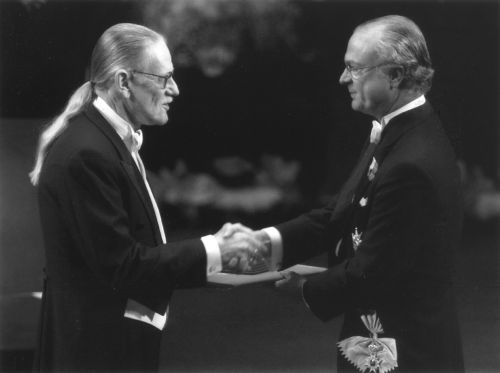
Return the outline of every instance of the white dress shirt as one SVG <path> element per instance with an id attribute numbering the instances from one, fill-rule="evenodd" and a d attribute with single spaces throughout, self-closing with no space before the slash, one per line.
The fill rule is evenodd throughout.
<path id="1" fill-rule="evenodd" d="M 141 174 L 153 206 L 159 230 L 164 244 L 166 243 L 166 237 L 158 207 L 146 177 L 144 166 L 140 157 L 138 151 L 142 142 L 142 132 L 134 130 L 132 125 L 121 117 L 101 98 L 97 97 L 93 103 L 95 107 L 103 116 L 114 129 L 123 141 L 130 152 Z M 169 310 L 163 315 L 158 314 L 141 304 L 129 298 L 124 315 L 124 317 L 130 318 L 150 324 L 161 330 L 165 327 Z M 215 237 L 210 235 L 200 238 L 204 245 L 207 257 L 207 276 L 222 271 L 222 264 L 220 250 Z"/>

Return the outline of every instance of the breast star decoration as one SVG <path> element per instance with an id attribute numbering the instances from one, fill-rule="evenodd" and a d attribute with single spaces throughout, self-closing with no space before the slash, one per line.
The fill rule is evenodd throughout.
<path id="1" fill-rule="evenodd" d="M 352 242 L 354 251 L 358 251 L 357 250 L 362 241 L 361 237 L 363 233 L 362 232 L 358 232 L 358 228 L 356 226 L 355 229 L 353 233 L 351 234 L 352 238 Z"/>
<path id="2" fill-rule="evenodd" d="M 342 355 L 362 373 L 386 373 L 391 371 L 398 367 L 397 360 L 396 340 L 392 338 L 378 338 L 378 334 L 384 333 L 380 320 L 375 312 L 374 314 L 361 316 L 362 321 L 371 334 L 369 338 L 358 336 L 351 337 L 337 343 Z"/>
<path id="3" fill-rule="evenodd" d="M 367 176 L 370 182 L 371 181 L 374 179 L 374 178 L 378 170 L 378 164 L 374 156 L 368 170 Z"/>

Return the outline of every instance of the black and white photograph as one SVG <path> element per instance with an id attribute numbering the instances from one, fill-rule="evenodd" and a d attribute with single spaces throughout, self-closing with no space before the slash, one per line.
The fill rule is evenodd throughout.
<path id="1" fill-rule="evenodd" d="M 0 0 L 0 372 L 180 372 L 492 373 L 500 371 L 500 0 Z"/>

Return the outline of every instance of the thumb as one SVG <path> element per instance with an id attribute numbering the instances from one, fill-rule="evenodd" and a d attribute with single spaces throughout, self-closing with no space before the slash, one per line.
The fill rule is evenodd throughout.
<path id="1" fill-rule="evenodd" d="M 275 286 L 277 287 L 281 287 L 288 283 L 291 278 L 291 274 L 287 272 L 280 272 L 280 274 L 283 278 L 282 279 L 275 282 Z"/>
<path id="2" fill-rule="evenodd" d="M 279 288 L 285 285 L 288 281 L 287 279 L 281 279 L 283 280 L 279 280 L 275 282 L 275 287 Z"/>
<path id="3" fill-rule="evenodd" d="M 232 224 L 230 223 L 225 223 L 222 228 L 221 230 L 222 236 L 223 238 L 227 238 L 231 236 L 233 233 Z"/>

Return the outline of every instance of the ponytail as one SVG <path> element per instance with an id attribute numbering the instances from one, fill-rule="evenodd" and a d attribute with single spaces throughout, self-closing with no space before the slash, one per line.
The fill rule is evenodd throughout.
<path id="1" fill-rule="evenodd" d="M 61 133 L 65 130 L 70 119 L 82 111 L 83 107 L 87 105 L 92 100 L 93 94 L 92 83 L 89 80 L 75 91 L 69 100 L 63 112 L 52 121 L 43 131 L 40 136 L 38 143 L 34 168 L 29 175 L 32 184 L 36 186 L 38 184 L 41 171 L 46 155 L 50 146 Z"/>
<path id="2" fill-rule="evenodd" d="M 38 142 L 35 165 L 29 175 L 32 184 L 37 186 L 46 155 L 50 147 L 55 140 L 66 128 L 69 120 L 82 111 L 83 107 L 90 103 L 94 95 L 94 86 L 104 90 L 108 89 L 116 72 L 120 69 L 127 69 L 133 66 L 137 66 L 143 59 L 146 48 L 154 43 L 165 40 L 160 34 L 144 26 L 127 23 L 121 23 L 110 27 L 101 35 L 94 48 L 91 56 L 89 76 L 90 80 L 85 83 L 76 90 L 70 98 L 63 112 L 52 121 L 42 132 Z"/>

